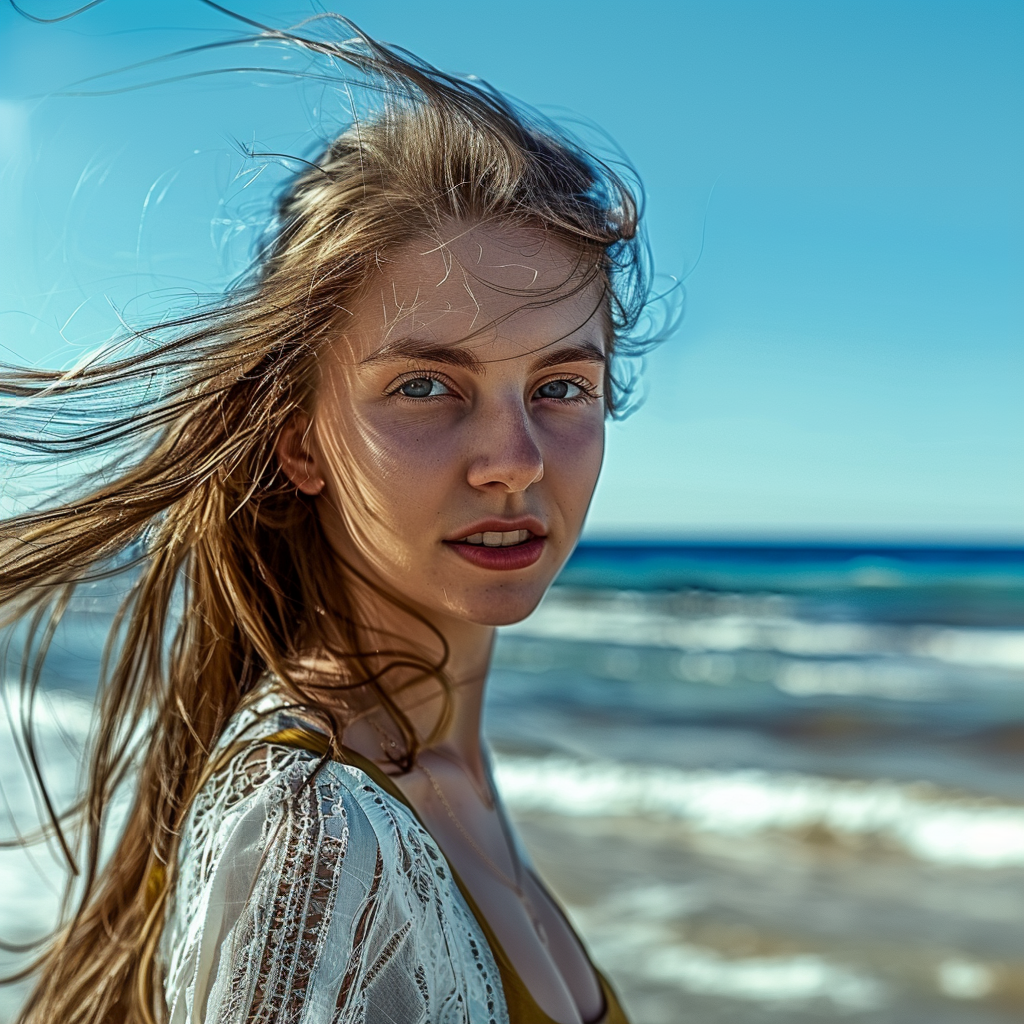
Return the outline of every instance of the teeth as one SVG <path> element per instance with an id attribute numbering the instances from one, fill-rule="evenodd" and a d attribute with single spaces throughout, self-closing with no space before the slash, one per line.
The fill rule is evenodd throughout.
<path id="1" fill-rule="evenodd" d="M 490 531 L 471 535 L 465 538 L 466 543 L 491 547 L 511 546 L 523 543 L 531 537 L 530 530 L 517 530 L 504 532 Z"/>

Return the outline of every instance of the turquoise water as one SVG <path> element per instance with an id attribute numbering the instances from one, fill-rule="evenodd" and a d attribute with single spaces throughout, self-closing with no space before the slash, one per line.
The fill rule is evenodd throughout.
<path id="1" fill-rule="evenodd" d="M 559 578 L 563 586 L 605 590 L 787 594 L 793 598 L 799 611 L 806 617 L 1018 627 L 1024 626 L 1024 547 L 889 544 L 731 543 L 675 543 L 651 541 L 586 541 L 580 544 Z"/>
<path id="2" fill-rule="evenodd" d="M 882 773 L 908 779 L 922 777 L 1017 798 L 1024 797 L 1024 785 L 1014 759 L 1024 748 L 1024 549 L 785 546 L 589 545 L 581 546 L 537 615 L 502 632 L 492 702 L 528 700 L 530 707 L 555 706 L 593 715 L 605 709 L 622 729 L 621 738 L 604 741 L 648 756 L 654 737 L 675 726 L 716 731 L 716 763 L 742 765 L 746 756 L 723 737 L 756 736 L 762 749 L 774 748 L 779 767 L 831 765 L 833 770 L 869 778 Z M 657 756 L 687 763 L 707 757 L 685 744 Z M 504 729 L 517 710 L 494 703 L 494 729 Z M 559 684 L 538 683 L 537 677 L 550 674 Z"/>

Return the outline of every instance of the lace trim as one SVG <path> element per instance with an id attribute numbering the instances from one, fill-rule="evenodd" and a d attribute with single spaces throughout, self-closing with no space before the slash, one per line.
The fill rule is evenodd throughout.
<path id="1" fill-rule="evenodd" d="M 508 1024 L 498 969 L 481 929 L 459 892 L 440 850 L 411 813 L 357 768 L 321 760 L 308 752 L 253 739 L 210 779 L 196 799 L 182 830 L 176 886 L 169 902 L 161 952 L 169 1024 L 205 1021 L 221 1024 L 383 1024 Z M 261 734 L 288 727 L 289 717 L 264 700 L 234 719 L 221 742 L 224 748 L 262 716 Z"/>

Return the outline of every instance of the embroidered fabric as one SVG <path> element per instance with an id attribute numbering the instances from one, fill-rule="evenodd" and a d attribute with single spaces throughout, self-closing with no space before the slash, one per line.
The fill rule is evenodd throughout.
<path id="1" fill-rule="evenodd" d="M 218 749 L 238 744 L 240 749 L 203 787 L 184 822 L 174 888 L 169 903 L 159 952 L 168 1024 L 509 1024 L 498 968 L 485 936 L 458 889 L 443 854 L 409 810 L 356 767 L 320 760 L 313 752 L 258 741 L 297 722 L 270 693 L 232 719 Z"/>

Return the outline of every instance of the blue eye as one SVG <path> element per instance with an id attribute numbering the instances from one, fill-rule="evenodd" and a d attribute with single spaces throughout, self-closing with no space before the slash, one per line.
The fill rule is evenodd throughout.
<path id="1" fill-rule="evenodd" d="M 405 382 L 395 392 L 409 398 L 420 398 L 435 397 L 451 393 L 442 382 L 432 378 L 421 377 L 411 379 Z"/>
<path id="2" fill-rule="evenodd" d="M 582 393 L 581 387 L 567 380 L 550 381 L 539 387 L 535 393 L 535 397 L 561 400 L 578 398 Z"/>

